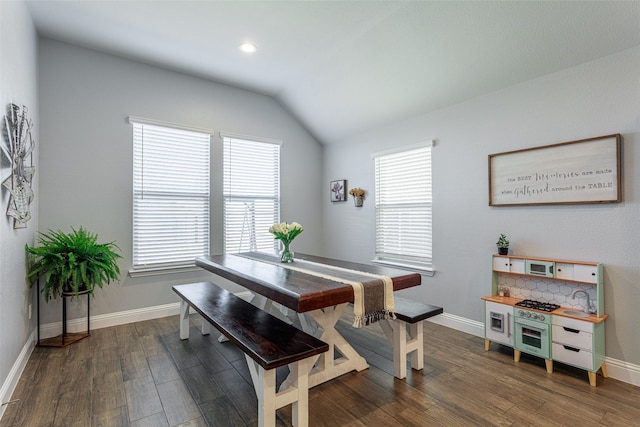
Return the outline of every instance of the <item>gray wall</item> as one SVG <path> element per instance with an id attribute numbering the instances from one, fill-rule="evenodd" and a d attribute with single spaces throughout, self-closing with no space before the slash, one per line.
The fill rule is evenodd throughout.
<path id="1" fill-rule="evenodd" d="M 483 322 L 483 305 L 479 299 L 490 292 L 491 255 L 496 252 L 495 243 L 500 233 L 506 233 L 511 241 L 511 253 L 555 258 L 602 262 L 605 267 L 605 311 L 611 316 L 606 324 L 606 356 L 640 365 L 640 350 L 638 333 L 640 290 L 640 188 L 637 184 L 640 165 L 640 117 L 640 47 L 624 52 L 487 95 L 438 111 L 365 133 L 326 147 L 324 154 L 324 181 L 347 178 L 349 188 L 359 186 L 370 192 L 363 208 L 354 208 L 352 200 L 341 204 L 324 201 L 325 251 L 328 255 L 359 261 L 371 260 L 374 254 L 374 177 L 372 153 L 393 147 L 434 139 L 437 143 L 433 150 L 434 238 L 433 248 L 436 276 L 423 278 L 423 287 L 404 292 L 419 300 L 443 306 L 447 313 Z M 620 132 L 623 138 L 624 202 L 619 204 L 498 207 L 488 207 L 488 178 L 487 155 L 494 153 L 606 135 Z"/>
<path id="2" fill-rule="evenodd" d="M 174 302 L 170 284 L 207 277 L 202 274 L 181 274 L 134 279 L 127 276 L 131 257 L 131 129 L 125 117 L 134 115 L 230 132 L 284 140 L 282 172 L 282 219 L 300 221 L 307 229 L 296 241 L 296 250 L 362 261 L 372 259 L 374 237 L 372 152 L 429 139 L 438 141 L 434 151 L 434 261 L 437 272 L 434 278 L 424 278 L 422 288 L 404 291 L 415 298 L 444 306 L 447 313 L 482 322 L 481 297 L 490 291 L 490 259 L 498 233 L 508 233 L 514 253 L 603 262 L 605 266 L 605 308 L 611 317 L 607 322 L 607 356 L 639 365 L 637 302 L 640 298 L 639 236 L 640 190 L 636 184 L 640 153 L 636 148 L 640 127 L 640 47 L 396 124 L 322 147 L 272 98 L 49 40 L 41 40 L 38 58 L 34 30 L 23 2 L 0 2 L 0 105 L 14 102 L 30 106 L 40 153 L 36 153 L 36 199 L 29 229 L 15 231 L 5 215 L 0 223 L 0 320 L 5 327 L 0 330 L 0 381 L 3 385 L 35 325 L 35 319 L 28 320 L 28 305 L 34 299 L 24 279 L 24 243 L 32 243 L 37 223 L 40 230 L 85 225 L 106 240 L 116 240 L 123 250 L 122 281 L 99 292 L 92 304 L 93 314 L 98 315 Z M 621 132 L 624 140 L 624 203 L 608 205 L 491 208 L 487 206 L 487 154 Z M 370 192 L 363 208 L 354 209 L 353 204 L 328 202 L 328 181 L 342 178 Z M 219 140 L 213 146 L 213 253 L 222 251 Z M 44 308 L 43 323 L 60 321 L 59 305 L 55 302 Z M 2 191 L 2 210 L 6 209 L 7 193 Z M 78 306 L 70 318 L 84 315 Z M 2 180 L 9 174 L 3 162 Z"/>
<path id="3" fill-rule="evenodd" d="M 28 229 L 13 230 L 13 220 L 5 215 L 10 194 L 2 187 L 1 193 L 0 214 L 0 326 L 0 385 L 8 386 L 6 380 L 22 349 L 28 347 L 27 342 L 35 326 L 35 305 L 33 318 L 29 320 L 29 304 L 35 301 L 25 279 L 25 256 L 24 247 L 26 243 L 32 244 L 38 221 L 38 151 L 34 155 L 34 163 L 37 168 L 33 187 L 36 193 L 35 201 L 31 206 L 32 219 L 28 223 Z M 33 25 L 24 2 L 0 2 L 0 105 L 3 131 L 6 108 L 9 103 L 28 106 L 34 126 L 32 134 L 38 145 L 39 124 L 37 88 L 37 41 Z M 0 183 L 11 175 L 10 165 L 7 159 L 2 155 Z M 9 395 L 0 395 L 3 402 L 8 399 Z M 2 143 L 6 145 L 6 140 L 1 136 Z"/>
<path id="4" fill-rule="evenodd" d="M 170 288 L 174 284 L 209 277 L 206 273 L 187 273 L 131 279 L 126 273 L 131 266 L 132 236 L 132 129 L 125 119 L 131 115 L 232 133 L 282 140 L 284 144 L 281 153 L 281 219 L 289 221 L 297 221 L 305 226 L 305 232 L 296 239 L 295 251 L 320 253 L 322 240 L 321 201 L 321 145 L 270 97 L 42 38 L 40 45 L 41 160 L 40 230 L 84 226 L 97 233 L 103 241 L 115 240 L 122 250 L 124 260 L 119 264 L 123 272 L 121 283 L 100 290 L 92 302 L 92 316 L 177 302 L 177 298 Z M 222 176 L 221 143 L 217 132 L 212 144 L 212 253 L 222 253 Z M 60 321 L 59 303 L 53 302 L 46 307 L 43 323 Z M 83 303 L 74 307 L 68 318 L 87 316 Z"/>

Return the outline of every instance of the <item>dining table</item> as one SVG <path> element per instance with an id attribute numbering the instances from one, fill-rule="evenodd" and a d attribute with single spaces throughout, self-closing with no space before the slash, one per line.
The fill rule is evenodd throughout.
<path id="1" fill-rule="evenodd" d="M 306 254 L 296 253 L 293 263 L 285 264 L 279 262 L 279 257 L 276 253 L 258 252 L 239 253 L 203 256 L 195 260 L 196 265 L 241 286 L 254 294 L 251 302 L 266 311 L 274 312 L 274 308 L 281 313 L 283 308 L 292 311 L 304 331 L 320 339 L 329 345 L 329 351 L 320 356 L 309 376 L 309 386 L 312 387 L 352 371 L 360 371 L 369 368 L 365 358 L 358 353 L 336 329 L 337 324 L 348 305 L 354 302 L 354 287 L 335 278 L 311 274 L 299 266 L 312 265 L 321 265 L 335 270 L 337 275 L 342 273 L 347 274 L 351 272 L 383 276 L 392 280 L 393 292 L 421 285 L 421 275 L 415 272 L 376 264 L 366 264 Z"/>

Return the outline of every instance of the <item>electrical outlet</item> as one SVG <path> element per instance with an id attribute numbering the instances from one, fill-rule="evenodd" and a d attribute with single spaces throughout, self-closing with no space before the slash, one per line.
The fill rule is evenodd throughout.
<path id="1" fill-rule="evenodd" d="M 29 304 L 28 307 L 28 311 L 29 319 L 33 318 L 32 317 L 32 304 Z"/>

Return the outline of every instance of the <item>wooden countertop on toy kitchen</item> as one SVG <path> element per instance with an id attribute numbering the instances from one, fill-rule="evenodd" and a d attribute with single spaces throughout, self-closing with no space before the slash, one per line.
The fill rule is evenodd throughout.
<path id="1" fill-rule="evenodd" d="M 569 307 L 561 307 L 549 313 L 550 314 L 565 317 L 588 322 L 595 323 L 600 323 L 604 321 L 608 318 L 608 314 L 603 314 L 602 316 L 598 316 L 595 314 L 588 314 L 576 309 Z M 487 296 L 480 298 L 483 300 L 516 307 L 516 304 L 524 299 L 519 298 L 494 295 L 496 296 Z M 567 314 L 566 311 L 569 311 L 582 314 L 576 315 Z M 526 310 L 533 310 L 529 308 Z M 538 311 L 537 309 L 532 311 Z"/>

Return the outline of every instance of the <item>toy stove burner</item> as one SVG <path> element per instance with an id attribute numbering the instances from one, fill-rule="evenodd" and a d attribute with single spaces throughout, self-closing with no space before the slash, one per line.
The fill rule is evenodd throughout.
<path id="1" fill-rule="evenodd" d="M 548 303 L 527 299 L 519 302 L 515 304 L 517 306 L 546 312 L 550 312 L 560 307 L 560 305 L 556 304 Z"/>

